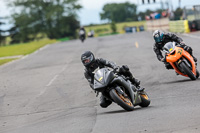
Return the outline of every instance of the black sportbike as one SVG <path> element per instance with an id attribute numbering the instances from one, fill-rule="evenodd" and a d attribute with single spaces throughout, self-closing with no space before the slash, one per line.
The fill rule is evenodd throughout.
<path id="1" fill-rule="evenodd" d="M 119 73 L 115 70 L 111 70 L 107 68 L 103 68 L 96 70 L 94 73 L 94 90 L 98 92 L 102 92 L 102 93 L 107 99 L 112 101 L 116 103 L 122 107 L 124 109 L 128 111 L 132 111 L 134 108 L 134 106 L 138 105 L 142 107 L 146 107 L 149 106 L 150 102 L 149 96 L 147 94 L 142 87 L 140 87 L 136 88 L 125 76 L 118 74 Z"/>
<path id="2" fill-rule="evenodd" d="M 81 30 L 79 32 L 79 38 L 83 43 L 85 39 L 85 31 Z"/>
<path id="3" fill-rule="evenodd" d="M 84 43 L 85 38 L 85 35 L 80 35 L 80 37 L 79 37 L 82 43 L 83 41 Z"/>

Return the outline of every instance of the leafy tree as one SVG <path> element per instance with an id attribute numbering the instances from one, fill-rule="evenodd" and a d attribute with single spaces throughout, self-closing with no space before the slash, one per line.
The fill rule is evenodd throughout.
<path id="1" fill-rule="evenodd" d="M 112 32 L 112 33 L 116 33 L 117 29 L 115 22 L 113 21 L 110 25 Z"/>
<path id="2" fill-rule="evenodd" d="M 103 10 L 103 11 L 101 14 L 100 12 L 101 20 L 108 20 L 112 22 L 113 21 L 117 22 L 132 21 L 137 21 L 137 17 L 136 13 L 137 7 L 135 4 L 131 4 L 128 2 L 124 2 L 126 3 L 113 3 L 104 5 Z"/>
<path id="3" fill-rule="evenodd" d="M 5 44 L 5 42 L 6 36 L 3 35 L 3 33 L 7 31 L 0 29 L 0 46 L 6 45 Z M 0 26 L 6 23 L 4 23 L 4 22 L 0 21 Z M 1 19 L 1 18 L 0 17 L 0 19 Z"/>
<path id="4" fill-rule="evenodd" d="M 140 12 L 139 11 L 138 16 L 140 16 L 142 20 L 145 20 L 145 16 L 148 16 L 152 13 L 156 12 L 161 14 L 163 11 L 162 9 L 157 9 L 153 11 L 153 10 L 148 9 L 144 12 Z"/>
<path id="5" fill-rule="evenodd" d="M 38 34 L 46 34 L 49 38 L 53 39 L 54 38 L 60 38 L 68 36 L 69 37 L 75 37 L 76 35 L 76 29 L 79 28 L 79 22 L 77 19 L 77 12 L 81 7 L 78 3 L 77 5 L 78 0 L 14 0 L 10 2 L 9 6 L 10 6 L 14 9 L 14 13 L 12 14 L 12 18 L 14 21 L 14 26 L 11 31 L 13 36 L 12 36 L 15 41 L 13 42 L 26 42 L 37 38 Z"/>
<path id="6" fill-rule="evenodd" d="M 181 18 L 183 13 L 183 9 L 179 8 L 177 8 L 174 13 L 175 16 L 175 20 L 180 20 Z"/>
<path id="7" fill-rule="evenodd" d="M 139 16 L 141 17 L 141 20 L 145 20 L 146 13 L 144 12 L 139 12 L 138 15 Z"/>
<path id="8" fill-rule="evenodd" d="M 153 11 L 149 9 L 148 8 L 145 12 L 146 15 L 149 15 L 154 12 L 155 11 Z"/>

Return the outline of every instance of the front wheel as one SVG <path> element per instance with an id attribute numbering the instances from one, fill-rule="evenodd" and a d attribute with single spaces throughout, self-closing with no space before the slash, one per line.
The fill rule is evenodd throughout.
<path id="1" fill-rule="evenodd" d="M 196 68 L 196 79 L 199 78 L 199 72 Z"/>
<path id="2" fill-rule="evenodd" d="M 187 76 L 190 77 L 191 80 L 196 80 L 196 77 L 189 68 L 184 62 L 181 62 L 180 65 L 183 70 L 184 70 L 185 74 L 189 75 Z"/>
<path id="3" fill-rule="evenodd" d="M 142 101 L 139 105 L 139 106 L 144 107 L 148 107 L 150 105 L 150 101 L 149 97 L 146 93 L 145 91 L 144 93 L 142 93 L 140 94 L 141 100 Z"/>
<path id="4" fill-rule="evenodd" d="M 81 41 L 84 42 L 84 38 L 82 38 Z"/>
<path id="5" fill-rule="evenodd" d="M 127 95 L 126 97 L 121 94 L 119 94 L 119 92 L 117 90 L 113 89 L 109 92 L 111 97 L 118 105 L 119 105 L 124 109 L 128 111 L 132 111 L 134 108 L 134 106 L 129 97 Z"/>

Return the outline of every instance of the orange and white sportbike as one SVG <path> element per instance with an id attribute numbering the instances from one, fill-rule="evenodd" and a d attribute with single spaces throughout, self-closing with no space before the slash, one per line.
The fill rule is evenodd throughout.
<path id="1" fill-rule="evenodd" d="M 196 70 L 196 65 L 192 56 L 186 51 L 183 48 L 179 47 L 176 46 L 176 42 L 167 42 L 163 48 L 163 50 L 166 54 L 166 62 L 170 63 L 172 67 L 173 67 L 177 74 L 179 74 L 183 76 L 189 77 L 191 80 L 195 80 L 199 77 L 199 73 L 197 69 Z"/>

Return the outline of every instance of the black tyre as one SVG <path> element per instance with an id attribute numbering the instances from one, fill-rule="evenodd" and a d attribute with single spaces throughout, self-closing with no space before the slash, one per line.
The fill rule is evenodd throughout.
<path id="1" fill-rule="evenodd" d="M 180 63 L 181 68 L 184 70 L 185 74 L 189 75 L 187 76 L 190 77 L 191 80 L 196 80 L 196 77 L 189 68 L 183 61 L 182 63 Z"/>
<path id="2" fill-rule="evenodd" d="M 81 37 L 80 38 L 81 42 L 84 42 L 85 38 L 83 36 Z"/>
<path id="3" fill-rule="evenodd" d="M 115 89 L 113 89 L 110 91 L 110 95 L 113 100 L 124 109 L 128 111 L 132 111 L 134 108 L 134 106 L 130 99 L 131 98 L 125 97 L 117 92 Z"/>
<path id="4" fill-rule="evenodd" d="M 144 107 L 148 107 L 150 105 L 150 101 L 149 96 L 145 93 L 144 93 L 140 94 L 140 95 L 142 103 L 138 106 Z"/>
<path id="5" fill-rule="evenodd" d="M 196 68 L 196 79 L 199 78 L 199 72 Z"/>

